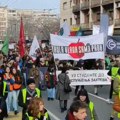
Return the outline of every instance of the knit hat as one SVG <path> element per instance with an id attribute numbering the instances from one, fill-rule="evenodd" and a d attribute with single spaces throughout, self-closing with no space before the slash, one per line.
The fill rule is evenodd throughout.
<path id="1" fill-rule="evenodd" d="M 27 82 L 27 86 L 28 85 L 32 83 L 36 84 L 35 83 L 35 82 L 33 78 L 29 78 Z"/>

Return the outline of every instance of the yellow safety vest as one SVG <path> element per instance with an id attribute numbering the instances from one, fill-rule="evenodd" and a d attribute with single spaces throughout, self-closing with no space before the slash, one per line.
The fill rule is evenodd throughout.
<path id="1" fill-rule="evenodd" d="M 7 83 L 5 82 L 3 82 L 3 97 L 5 94 L 6 93 L 9 91 L 6 91 Z"/>
<path id="2" fill-rule="evenodd" d="M 34 117 L 28 115 L 28 113 L 26 113 L 26 114 L 29 119 L 27 120 L 34 120 L 34 118 Z M 48 120 L 48 113 L 47 111 L 44 115 L 46 118 Z M 40 118 L 41 117 L 41 113 L 39 113 L 38 118 Z M 35 119 L 36 120 L 37 120 L 37 118 Z"/>
<path id="3" fill-rule="evenodd" d="M 111 71 L 112 77 L 112 79 L 113 81 L 116 76 L 118 72 L 119 68 L 120 67 L 112 67 Z"/>
<path id="4" fill-rule="evenodd" d="M 25 87 L 22 91 L 23 99 L 23 103 L 26 103 L 26 97 L 27 89 Z M 35 90 L 37 93 L 37 97 L 40 97 L 41 95 L 41 93 L 39 89 L 37 88 L 35 88 Z"/>
<path id="5" fill-rule="evenodd" d="M 120 118 L 120 113 L 118 113 L 118 118 Z M 119 100 L 120 98 L 120 91 L 119 93 Z"/>
<path id="6" fill-rule="evenodd" d="M 90 101 L 89 106 L 89 108 L 91 112 L 92 120 L 94 120 L 93 111 L 94 107 L 94 103 Z"/>

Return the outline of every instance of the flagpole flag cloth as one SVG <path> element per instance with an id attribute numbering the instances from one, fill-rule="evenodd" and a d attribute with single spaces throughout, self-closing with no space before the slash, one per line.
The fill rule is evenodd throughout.
<path id="1" fill-rule="evenodd" d="M 93 25 L 93 35 L 99 34 L 100 30 L 100 25 Z M 112 36 L 114 31 L 114 27 L 115 26 L 111 25 L 108 27 L 108 35 Z"/>
<path id="2" fill-rule="evenodd" d="M 60 60 L 71 60 L 88 59 L 104 59 L 104 37 L 103 33 L 99 33 L 101 34 L 87 36 L 75 37 L 67 37 L 50 34 L 52 35 L 50 35 L 52 48 L 54 57 L 56 60 L 56 58 Z"/>
<path id="3" fill-rule="evenodd" d="M 36 36 L 35 35 L 32 43 L 32 44 L 30 48 L 29 56 L 32 57 L 33 60 L 36 60 L 37 56 L 35 55 L 37 54 L 36 51 L 38 49 L 40 49 L 40 47 Z"/>
<path id="4" fill-rule="evenodd" d="M 25 42 L 24 29 L 22 18 L 21 18 L 20 31 L 20 35 L 18 45 L 19 43 L 19 51 L 21 58 L 24 56 L 25 52 Z"/>
<path id="5" fill-rule="evenodd" d="M 1 49 L 2 53 L 7 56 L 8 55 L 9 47 L 9 40 L 7 35 L 6 34 L 5 39 L 3 45 Z"/>
<path id="6" fill-rule="evenodd" d="M 61 25 L 61 26 L 60 30 L 59 35 L 64 36 L 69 36 L 70 34 L 70 28 L 66 21 Z"/>

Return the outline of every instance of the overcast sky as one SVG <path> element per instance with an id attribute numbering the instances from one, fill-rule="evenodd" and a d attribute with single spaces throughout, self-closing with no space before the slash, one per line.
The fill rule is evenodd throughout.
<path id="1" fill-rule="evenodd" d="M 48 9 L 46 10 L 52 9 L 52 12 L 59 13 L 60 9 L 59 11 L 60 5 L 60 0 L 0 0 L 0 5 L 2 6 L 6 6 L 7 4 L 8 8 L 23 9 L 30 9 L 39 10 Z"/>

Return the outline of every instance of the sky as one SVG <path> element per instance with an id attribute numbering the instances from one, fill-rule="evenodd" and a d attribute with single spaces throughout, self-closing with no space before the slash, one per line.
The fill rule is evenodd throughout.
<path id="1" fill-rule="evenodd" d="M 19 9 L 27 9 L 40 10 L 44 10 L 44 9 L 48 10 L 52 9 L 51 12 L 58 13 L 60 13 L 60 0 L 0 0 L 0 6 L 8 6 L 8 8 Z"/>

